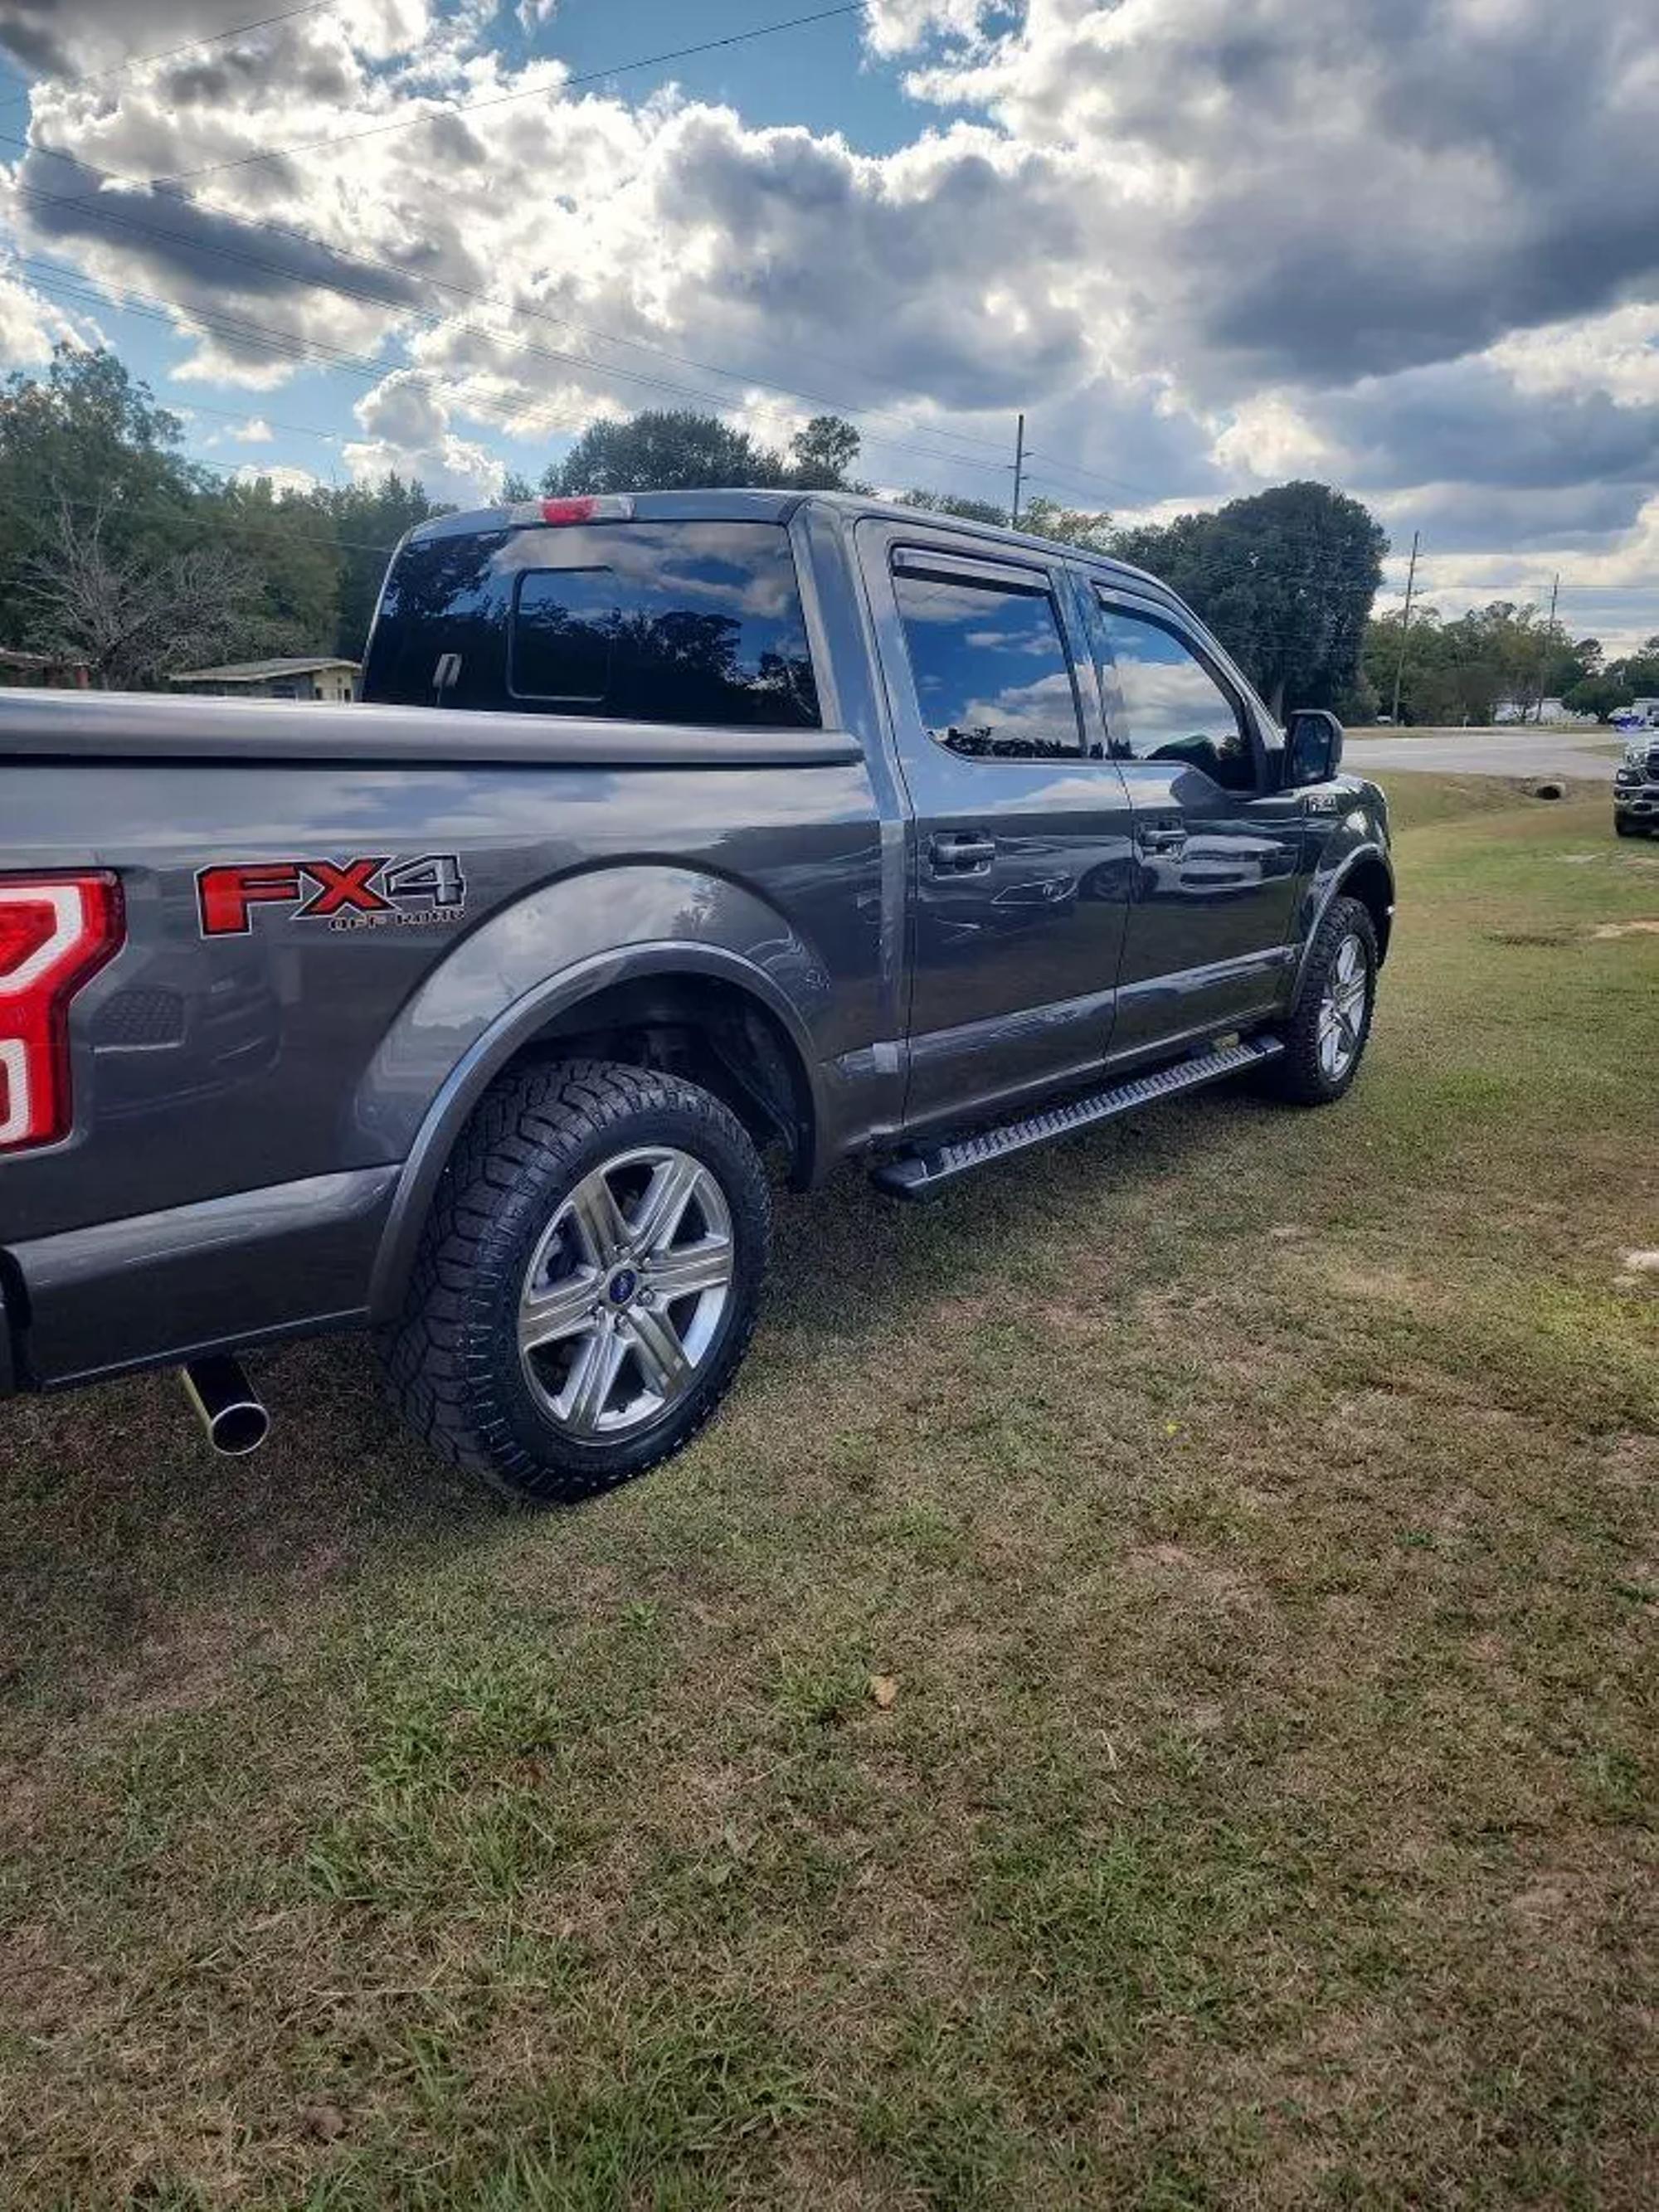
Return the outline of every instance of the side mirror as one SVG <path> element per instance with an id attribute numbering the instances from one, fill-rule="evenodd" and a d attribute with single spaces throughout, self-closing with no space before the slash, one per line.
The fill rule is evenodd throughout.
<path id="1" fill-rule="evenodd" d="M 1286 732 L 1284 778 L 1285 787 L 1292 788 L 1325 782 L 1337 774 L 1342 757 L 1344 731 L 1337 717 L 1327 709 L 1303 708 L 1291 714 Z"/>

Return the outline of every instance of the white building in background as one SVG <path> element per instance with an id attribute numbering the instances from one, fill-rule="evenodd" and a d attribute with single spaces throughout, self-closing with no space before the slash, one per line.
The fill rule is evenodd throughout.
<path id="1" fill-rule="evenodd" d="M 341 703 L 352 700 L 361 665 L 355 660 L 331 656 L 276 658 L 241 664 L 229 664 L 169 675 L 168 684 L 184 692 L 205 696 L 277 698 Z"/>

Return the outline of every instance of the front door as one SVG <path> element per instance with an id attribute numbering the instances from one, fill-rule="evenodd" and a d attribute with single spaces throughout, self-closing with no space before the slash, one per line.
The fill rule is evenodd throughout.
<path id="1" fill-rule="evenodd" d="M 1299 794 L 1265 787 L 1272 781 L 1250 700 L 1206 640 L 1171 610 L 1093 584 L 1091 620 L 1110 737 L 1132 799 L 1135 859 L 1112 1051 L 1114 1060 L 1195 1040 L 1272 1012 L 1285 985 L 1290 926 L 1303 854 L 1303 817 Z"/>
<path id="2" fill-rule="evenodd" d="M 1070 600 L 1063 564 L 1023 554 L 979 558 L 969 540 L 872 520 L 860 526 L 860 555 L 876 623 L 901 771 L 910 803 L 912 894 L 909 1123 L 940 1122 L 1097 1068 L 1107 1052 L 1130 886 L 1132 817 L 1121 773 L 1106 756 L 1097 686 L 1079 684 L 1063 611 Z"/>

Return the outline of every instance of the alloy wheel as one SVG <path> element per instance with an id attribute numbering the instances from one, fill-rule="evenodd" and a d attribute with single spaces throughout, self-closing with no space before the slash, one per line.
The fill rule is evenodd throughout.
<path id="1" fill-rule="evenodd" d="M 1365 949 L 1358 935 L 1350 932 L 1340 939 L 1329 969 L 1320 1003 L 1317 1032 L 1317 1048 L 1322 1073 L 1328 1082 L 1340 1082 L 1354 1065 L 1363 1043 L 1370 981 Z"/>
<path id="2" fill-rule="evenodd" d="M 575 1441 L 610 1443 L 655 1421 L 693 1386 L 717 1339 L 732 1294 L 735 1256 L 731 1212 L 716 1176 L 704 1163 L 674 1147 L 653 1145 L 617 1153 L 586 1174 L 559 1206 L 532 1256 L 519 1299 L 518 1338 L 524 1373 L 544 1413 Z"/>

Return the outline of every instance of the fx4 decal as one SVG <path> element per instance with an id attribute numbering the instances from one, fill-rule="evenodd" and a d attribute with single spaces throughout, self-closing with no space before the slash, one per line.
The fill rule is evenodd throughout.
<path id="1" fill-rule="evenodd" d="M 467 890 L 457 855 L 427 855 L 404 860 L 368 855 L 338 863 L 324 860 L 284 860 L 212 865 L 197 872 L 199 926 L 204 937 L 250 934 L 255 906 L 272 905 L 291 909 L 294 921 L 323 923 L 335 930 L 441 924 L 461 918 Z"/>

